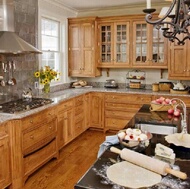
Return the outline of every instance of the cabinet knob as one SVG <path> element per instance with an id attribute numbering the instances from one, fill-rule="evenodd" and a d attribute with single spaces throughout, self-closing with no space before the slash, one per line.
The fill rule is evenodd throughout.
<path id="1" fill-rule="evenodd" d="M 33 120 L 30 120 L 30 123 L 33 123 Z"/>
<path id="2" fill-rule="evenodd" d="M 34 139 L 34 136 L 32 135 L 30 135 L 30 139 Z"/>
<path id="3" fill-rule="evenodd" d="M 52 128 L 50 125 L 49 127 L 50 131 Z"/>

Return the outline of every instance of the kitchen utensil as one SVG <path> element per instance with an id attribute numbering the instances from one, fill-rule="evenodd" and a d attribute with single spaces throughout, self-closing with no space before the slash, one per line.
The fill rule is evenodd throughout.
<path id="1" fill-rule="evenodd" d="M 180 81 L 175 84 L 174 82 L 173 85 L 174 85 L 173 89 L 176 90 L 185 90 L 185 88 L 181 82 Z"/>
<path id="2" fill-rule="evenodd" d="M 3 86 L 5 86 L 4 73 L 5 65 L 3 61 L 2 64 L 2 71 L 3 69 L 2 76 L 3 76 L 1 80 L 1 86 L 5 87 Z"/>
<path id="3" fill-rule="evenodd" d="M 108 79 L 108 81 L 107 79 L 104 87 L 109 88 L 117 88 L 118 86 L 118 85 L 114 79 Z"/>
<path id="4" fill-rule="evenodd" d="M 13 76 L 13 72 L 14 73 L 16 69 L 16 65 L 14 60 L 12 63 L 12 80 L 15 86 L 16 82 L 16 80 Z"/>
<path id="5" fill-rule="evenodd" d="M 14 81 L 13 83 L 11 75 L 12 69 L 12 65 L 10 61 L 8 63 L 9 68 L 9 72 L 8 76 L 9 74 L 8 84 L 10 85 L 14 85 Z"/>
<path id="6" fill-rule="evenodd" d="M 183 173 L 183 172 L 171 169 L 169 164 L 165 162 L 150 157 L 139 153 L 125 148 L 122 150 L 120 150 L 114 147 L 111 147 L 110 150 L 115 153 L 119 154 L 121 158 L 132 163 L 147 169 L 162 175 L 167 175 L 167 173 L 171 174 L 177 177 L 182 179 L 186 179 L 187 177 L 186 173 Z"/>

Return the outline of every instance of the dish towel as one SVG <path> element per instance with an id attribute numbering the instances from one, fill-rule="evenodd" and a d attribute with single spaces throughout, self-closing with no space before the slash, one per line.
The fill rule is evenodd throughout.
<path id="1" fill-rule="evenodd" d="M 97 158 L 99 158 L 105 150 L 109 148 L 110 145 L 118 144 L 119 143 L 118 136 L 117 135 L 114 135 L 110 136 L 106 136 L 106 140 L 101 144 L 98 152 Z"/>

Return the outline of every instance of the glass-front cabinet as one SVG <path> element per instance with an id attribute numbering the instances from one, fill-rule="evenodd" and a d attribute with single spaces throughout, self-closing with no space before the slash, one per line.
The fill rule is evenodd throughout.
<path id="1" fill-rule="evenodd" d="M 110 23 L 100 23 L 98 26 L 98 31 L 99 29 L 98 36 L 98 50 L 99 48 L 98 55 L 98 65 L 101 67 L 125 67 L 129 65 L 129 22 L 114 22 Z"/>
<path id="2" fill-rule="evenodd" d="M 167 48 L 166 42 L 162 34 L 162 30 L 161 29 L 159 30 L 151 25 L 150 25 L 143 21 L 134 21 L 133 24 L 133 58 L 132 63 L 134 68 L 135 66 L 139 67 L 141 66 L 144 67 L 153 66 L 159 68 L 167 68 L 167 62 L 166 58 Z"/>

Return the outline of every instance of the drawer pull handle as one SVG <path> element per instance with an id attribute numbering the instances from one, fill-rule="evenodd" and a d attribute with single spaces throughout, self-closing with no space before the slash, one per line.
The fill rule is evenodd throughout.
<path id="1" fill-rule="evenodd" d="M 32 135 L 31 134 L 30 139 L 34 139 L 34 136 Z"/>

